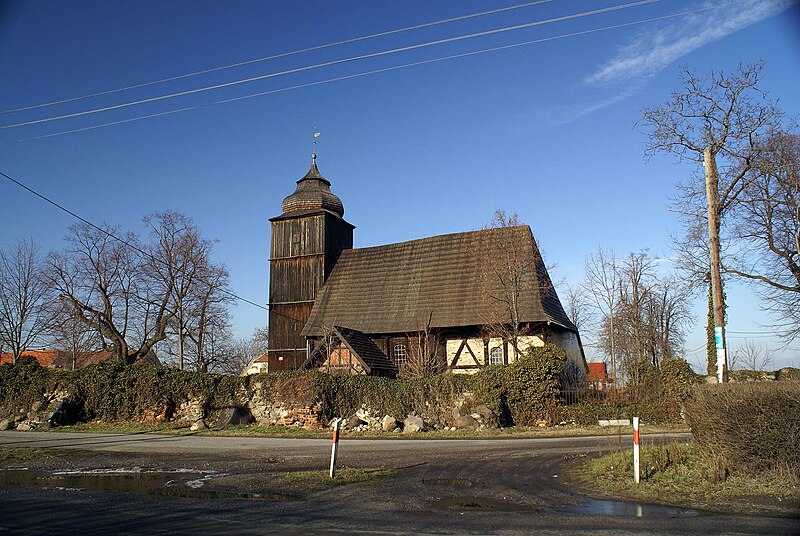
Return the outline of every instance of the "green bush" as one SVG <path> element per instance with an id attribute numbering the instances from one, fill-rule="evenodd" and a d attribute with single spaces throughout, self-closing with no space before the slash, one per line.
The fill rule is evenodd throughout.
<path id="1" fill-rule="evenodd" d="M 42 368 L 34 358 L 28 357 L 21 357 L 16 364 L 7 364 L 0 366 L 0 412 L 9 415 L 28 412 L 34 402 L 42 401 L 45 393 L 57 379 L 46 369 Z"/>
<path id="2" fill-rule="evenodd" d="M 704 382 L 704 377 L 694 372 L 690 364 L 684 359 L 675 357 L 663 360 L 659 370 L 659 382 L 661 394 L 664 398 L 680 401 L 685 397 L 688 390 L 693 386 Z"/>
<path id="3" fill-rule="evenodd" d="M 800 442 L 800 382 L 758 382 L 717 385 L 706 385 L 694 387 L 685 403 L 685 415 L 695 438 L 710 458 L 718 458 L 727 469 L 753 471 L 787 467 L 794 471 L 800 470 L 800 451 L 797 447 Z"/>
<path id="4" fill-rule="evenodd" d="M 542 347 L 531 347 L 515 362 L 506 366 L 490 366 L 478 372 L 472 380 L 478 398 L 484 401 L 495 414 L 500 425 L 509 425 L 532 426 L 542 420 L 550 422 L 554 419 L 555 410 L 561 387 L 561 377 L 564 365 L 567 358 L 564 350 L 549 344 Z"/>

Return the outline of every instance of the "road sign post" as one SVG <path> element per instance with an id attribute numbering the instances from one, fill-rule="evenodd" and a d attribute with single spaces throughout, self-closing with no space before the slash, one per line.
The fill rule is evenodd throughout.
<path id="1" fill-rule="evenodd" d="M 633 417 L 633 428 L 634 450 L 634 477 L 636 484 L 640 484 L 640 446 L 639 423 L 639 417 Z"/>
<path id="2" fill-rule="evenodd" d="M 333 427 L 332 448 L 331 454 L 330 469 L 329 473 L 331 478 L 335 478 L 335 469 L 337 454 L 339 438 L 339 434 L 341 425 L 341 419 L 334 419 Z"/>

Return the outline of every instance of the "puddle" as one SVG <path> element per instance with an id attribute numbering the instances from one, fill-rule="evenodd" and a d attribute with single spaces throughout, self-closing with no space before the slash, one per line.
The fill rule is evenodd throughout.
<path id="1" fill-rule="evenodd" d="M 162 472 L 143 470 L 112 470 L 66 471 L 51 473 L 17 470 L 8 470 L 0 471 L 0 486 L 30 486 L 75 491 L 124 492 L 199 499 L 234 498 L 272 500 L 289 500 L 284 496 L 265 494 L 229 492 L 201 488 L 209 478 L 222 474 L 205 474 L 189 470 L 178 470 L 171 472 Z M 187 473 L 191 475 L 188 479 Z"/>
<path id="2" fill-rule="evenodd" d="M 470 511 L 505 511 L 509 512 L 518 511 L 530 511 L 529 507 L 513 503 L 498 501 L 486 498 L 472 497 L 457 497 L 438 500 L 433 503 L 434 508 L 445 510 Z"/>
<path id="3" fill-rule="evenodd" d="M 629 517 L 666 518 L 680 518 L 695 517 L 701 514 L 698 510 L 650 504 L 644 504 L 622 501 L 601 500 L 591 499 L 586 502 L 558 510 L 566 513 L 575 514 Z"/>

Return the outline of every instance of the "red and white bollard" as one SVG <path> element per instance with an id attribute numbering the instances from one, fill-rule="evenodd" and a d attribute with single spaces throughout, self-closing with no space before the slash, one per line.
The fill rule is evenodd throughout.
<path id="1" fill-rule="evenodd" d="M 331 454 L 330 469 L 329 473 L 331 478 L 335 478 L 335 467 L 338 447 L 340 427 L 341 427 L 341 419 L 334 419 L 333 427 L 332 448 Z"/>
<path id="2" fill-rule="evenodd" d="M 634 450 L 634 478 L 636 483 L 639 484 L 640 482 L 640 445 L 639 422 L 639 417 L 633 417 L 633 428 Z"/>

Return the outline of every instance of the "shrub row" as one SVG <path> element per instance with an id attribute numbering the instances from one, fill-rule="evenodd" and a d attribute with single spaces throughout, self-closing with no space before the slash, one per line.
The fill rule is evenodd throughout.
<path id="1" fill-rule="evenodd" d="M 788 467 L 795 471 L 800 470 L 800 405 L 800 382 L 765 382 L 699 386 L 692 390 L 685 404 L 685 416 L 695 438 L 709 457 L 716 458 L 728 470 L 754 471 Z"/>

